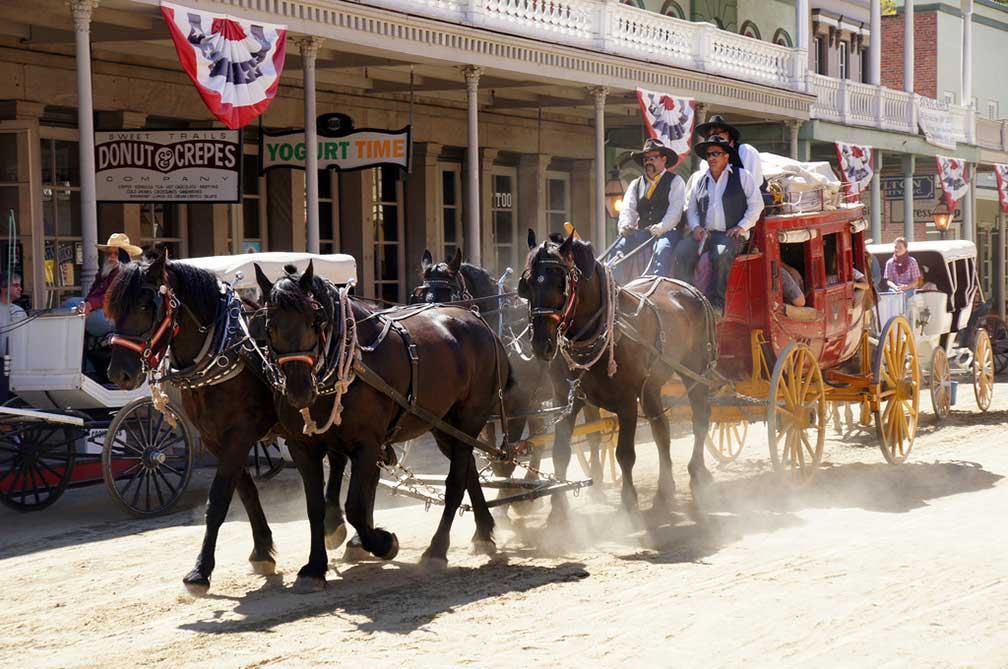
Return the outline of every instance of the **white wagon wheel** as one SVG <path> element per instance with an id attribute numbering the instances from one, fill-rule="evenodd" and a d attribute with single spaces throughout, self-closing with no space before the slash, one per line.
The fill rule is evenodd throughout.
<path id="1" fill-rule="evenodd" d="M 909 323 L 903 316 L 893 318 L 886 324 L 880 337 L 873 364 L 873 381 L 878 387 L 877 408 L 874 413 L 877 435 L 882 453 L 888 463 L 897 464 L 904 462 L 911 451 L 919 420 L 919 397 L 920 369 L 915 342 Z"/>
<path id="2" fill-rule="evenodd" d="M 813 478 L 822 459 L 826 426 L 826 409 L 825 388 L 817 360 L 809 348 L 799 342 L 792 342 L 783 351 L 775 364 L 770 383 L 767 421 L 769 446 L 774 469 L 795 483 L 806 484 Z"/>
<path id="3" fill-rule="evenodd" d="M 951 396 L 951 374 L 947 354 L 942 346 L 936 346 L 933 351 L 930 364 L 930 378 L 929 382 L 932 407 L 937 419 L 944 419 L 950 414 Z"/>
<path id="4" fill-rule="evenodd" d="M 971 365 L 972 369 L 974 393 L 977 404 L 981 412 L 987 412 L 991 404 L 993 394 L 995 369 L 993 351 L 990 338 L 986 330 L 981 328 L 977 330 L 973 345 L 973 360 Z"/>

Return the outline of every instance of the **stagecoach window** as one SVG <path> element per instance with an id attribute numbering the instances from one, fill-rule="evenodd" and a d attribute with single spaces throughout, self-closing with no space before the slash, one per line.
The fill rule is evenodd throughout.
<path id="1" fill-rule="evenodd" d="M 826 279 L 826 284 L 831 285 L 839 283 L 847 280 L 847 271 L 839 261 L 837 241 L 839 236 L 835 233 L 823 235 L 823 251 Z"/>

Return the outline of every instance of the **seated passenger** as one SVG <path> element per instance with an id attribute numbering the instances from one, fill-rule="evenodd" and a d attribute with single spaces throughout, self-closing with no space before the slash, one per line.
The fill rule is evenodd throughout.
<path id="1" fill-rule="evenodd" d="M 70 298 L 62 306 L 82 308 L 87 318 L 85 328 L 88 335 L 100 339 L 113 331 L 113 325 L 105 316 L 103 309 L 105 295 L 118 273 L 120 266 L 119 252 L 123 249 L 132 259 L 142 255 L 143 249 L 131 244 L 128 236 L 123 233 L 113 233 L 106 244 L 96 245 L 102 256 L 102 263 L 99 273 L 85 298 Z"/>
<path id="2" fill-rule="evenodd" d="M 14 302 L 22 296 L 22 277 L 14 272 L 9 278 L 6 272 L 0 272 L 0 356 L 8 350 L 6 344 L 11 325 L 28 317 L 24 309 Z M 8 279 L 10 283 L 8 294 Z"/>
<path id="3" fill-rule="evenodd" d="M 886 262 L 884 276 L 890 289 L 897 292 L 904 292 L 913 291 L 923 285 L 923 278 L 918 263 L 909 253 L 906 238 L 898 237 L 894 242 L 894 255 Z"/>
<path id="4" fill-rule="evenodd" d="M 651 274 L 667 277 L 672 275 L 671 259 L 673 250 L 680 240 L 678 228 L 685 204 L 685 185 L 682 178 L 669 171 L 678 162 L 678 155 L 659 141 L 653 138 L 646 141 L 641 151 L 632 154 L 644 169 L 644 174 L 631 182 L 623 198 L 619 217 L 618 228 L 621 238 L 614 247 L 610 256 L 628 255 L 653 238 L 657 240 L 654 245 L 654 260 Z M 625 283 L 640 276 L 647 264 L 647 256 L 642 252 L 636 262 L 627 261 L 615 268 L 618 283 Z"/>
<path id="5" fill-rule="evenodd" d="M 798 307 L 804 307 L 806 303 L 802 285 L 802 279 L 799 272 L 789 265 L 782 263 L 781 282 L 783 297 L 786 303 Z"/>

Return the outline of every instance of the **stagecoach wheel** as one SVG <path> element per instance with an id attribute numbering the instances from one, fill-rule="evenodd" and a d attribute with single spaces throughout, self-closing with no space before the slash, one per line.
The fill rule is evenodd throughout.
<path id="1" fill-rule="evenodd" d="M 981 328 L 977 330 L 974 340 L 972 368 L 974 393 L 978 407 L 982 412 L 986 412 L 990 407 L 993 393 L 995 368 L 991 340 L 986 330 Z"/>
<path id="2" fill-rule="evenodd" d="M 776 361 L 770 383 L 767 424 L 769 446 L 774 469 L 795 483 L 804 484 L 812 480 L 822 459 L 826 427 L 826 410 L 825 387 L 816 358 L 808 347 L 794 341 L 786 347 Z"/>
<path id="3" fill-rule="evenodd" d="M 256 481 L 265 481 L 271 479 L 284 469 L 285 464 L 277 437 L 269 441 L 257 441 L 249 457 L 249 472 Z"/>
<path id="4" fill-rule="evenodd" d="M 24 419 L 16 416 L 1 416 L 0 421 L 0 501 L 6 506 L 19 512 L 36 511 L 48 507 L 60 497 L 69 483 L 75 462 L 77 429 L 65 425 Z M 3 405 L 26 408 L 24 403 L 16 399 Z"/>
<path id="5" fill-rule="evenodd" d="M 897 464 L 904 462 L 909 455 L 918 427 L 920 370 L 915 342 L 908 322 L 903 316 L 891 318 L 883 330 L 873 363 L 873 381 L 877 386 L 877 408 L 874 412 L 877 435 L 881 451 L 887 462 Z"/>
<path id="6" fill-rule="evenodd" d="M 158 411 L 149 398 L 139 398 L 118 411 L 109 426 L 102 454 L 103 477 L 109 494 L 134 516 L 141 517 L 155 516 L 170 511 L 185 491 L 193 469 L 194 451 L 187 426 L 181 415 L 169 405 L 164 410 L 174 418 L 175 428 L 171 425 L 166 415 Z"/>
<path id="7" fill-rule="evenodd" d="M 994 371 L 996 375 L 1002 374 L 1008 367 L 1008 327 L 1000 317 L 994 314 L 990 314 L 985 316 L 981 323 L 984 330 L 986 330 L 990 338 L 994 362 Z"/>
<path id="8" fill-rule="evenodd" d="M 737 459 L 743 448 L 749 424 L 745 421 L 720 421 L 712 422 L 706 440 L 707 451 L 721 464 L 729 464 Z"/>
<path id="9" fill-rule="evenodd" d="M 936 418 L 942 419 L 948 416 L 950 412 L 951 376 L 947 355 L 944 349 L 939 346 L 934 349 L 931 357 L 930 374 L 930 392 L 932 405 Z"/>

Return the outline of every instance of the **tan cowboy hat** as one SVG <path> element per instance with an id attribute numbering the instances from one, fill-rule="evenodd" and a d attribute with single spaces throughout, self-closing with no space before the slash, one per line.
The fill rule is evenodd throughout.
<path id="1" fill-rule="evenodd" d="M 97 248 L 101 251 L 105 251 L 121 249 L 125 250 L 132 258 L 143 254 L 143 249 L 130 243 L 129 237 L 123 233 L 113 233 L 109 238 L 107 244 L 96 244 Z"/>

